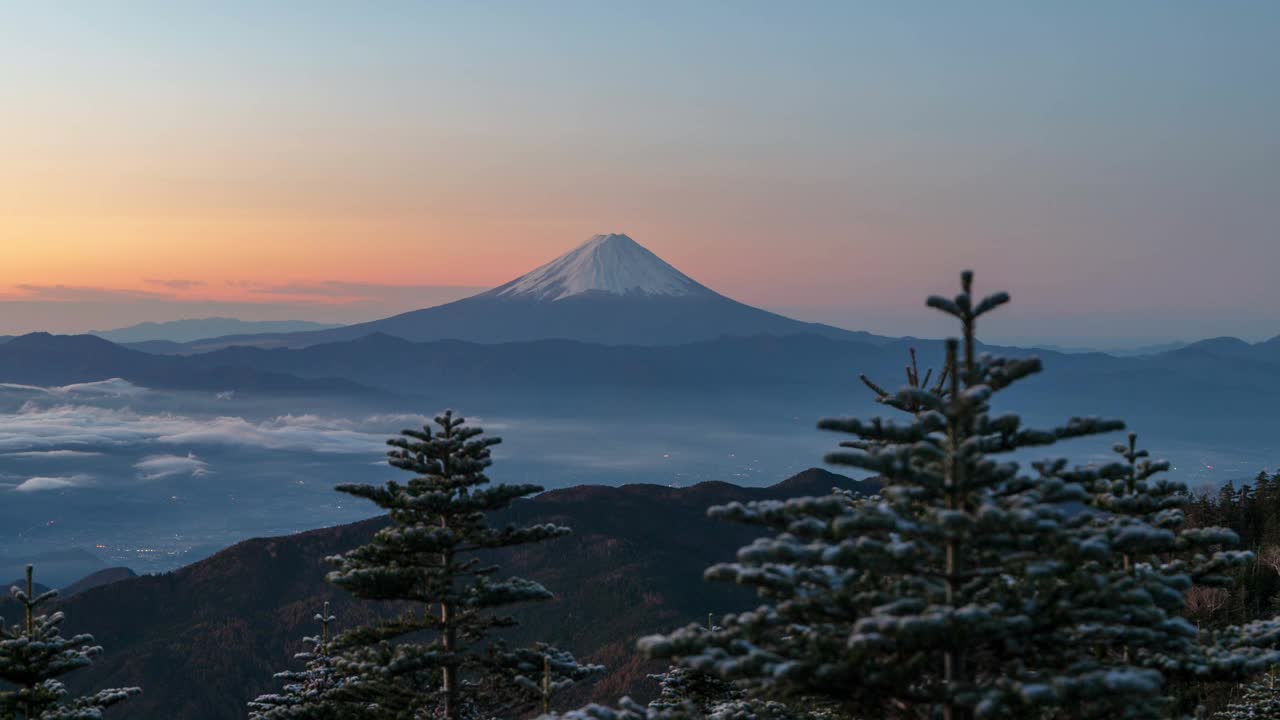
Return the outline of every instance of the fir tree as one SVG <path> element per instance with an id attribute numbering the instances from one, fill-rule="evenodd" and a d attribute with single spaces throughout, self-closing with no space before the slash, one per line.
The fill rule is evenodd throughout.
<path id="1" fill-rule="evenodd" d="M 810 717 L 808 713 L 800 712 L 781 702 L 750 697 L 745 690 L 719 676 L 676 665 L 659 675 L 649 676 L 659 682 L 660 696 L 648 704 L 647 711 L 651 716 L 677 718 L 705 718 L 713 720 L 795 720 Z"/>
<path id="2" fill-rule="evenodd" d="M 320 635 L 303 638 L 304 643 L 311 649 L 295 654 L 295 659 L 303 661 L 304 669 L 300 671 L 286 671 L 277 673 L 274 677 L 285 682 L 282 692 L 262 695 L 249 703 L 250 720 L 282 720 L 286 718 L 326 718 L 324 707 L 315 705 L 315 701 L 338 686 L 329 652 L 330 640 L 330 627 L 336 619 L 330 612 L 329 603 L 325 602 L 321 613 L 317 614 L 314 619 L 320 624 Z"/>
<path id="3" fill-rule="evenodd" d="M 750 698 L 743 689 L 717 675 L 675 665 L 662 674 L 648 676 L 659 683 L 659 696 L 648 704 L 649 712 L 662 716 L 684 716 L 722 720 L 788 720 L 799 716 L 781 703 Z M 719 631 L 709 615 L 706 631 L 712 633 Z"/>
<path id="4" fill-rule="evenodd" d="M 1280 720 L 1280 690 L 1273 675 L 1269 674 L 1263 678 L 1251 682 L 1244 687 L 1240 697 L 1214 716 L 1217 720 Z"/>
<path id="5" fill-rule="evenodd" d="M 539 720 L 705 720 L 705 715 L 700 715 L 690 708 L 658 708 L 642 705 L 628 698 L 622 698 L 617 709 L 596 704 L 559 714 L 545 715 Z"/>
<path id="6" fill-rule="evenodd" d="M 648 676 L 659 683 L 659 696 L 649 704 L 649 708 L 661 711 L 671 711 L 681 708 L 690 708 L 705 715 L 710 713 L 716 706 L 741 699 L 744 694 L 731 683 L 716 675 L 697 671 L 678 666 L 671 666 L 665 673 Z M 713 616 L 709 615 L 706 627 L 707 632 L 714 632 L 719 629 L 713 624 Z"/>
<path id="7" fill-rule="evenodd" d="M 485 515 L 509 507 L 513 501 L 543 490 L 535 485 L 489 485 L 490 450 L 500 439 L 481 437 L 483 431 L 447 411 L 421 430 L 406 430 L 390 441 L 389 464 L 414 475 L 407 483 L 389 482 L 384 486 L 342 485 L 338 491 L 370 500 L 387 512 L 392 524 L 378 532 L 371 543 L 330 560 L 339 567 L 328 576 L 331 582 L 363 599 L 404 602 L 410 608 L 399 617 L 342 633 L 334 642 L 334 667 L 342 682 L 319 698 L 319 705 L 358 717 L 372 706 L 375 718 L 449 718 L 508 717 L 536 708 L 541 698 L 540 683 L 559 689 L 599 669 L 578 664 L 568 653 L 545 646 L 512 649 L 490 635 L 516 622 L 501 610 L 519 603 L 550 599 L 552 594 L 536 582 L 515 577 L 497 578 L 497 567 L 484 565 L 480 553 L 553 539 L 570 533 L 568 528 L 552 525 L 490 527 Z"/>
<path id="8" fill-rule="evenodd" d="M 1079 639 L 1092 644 L 1103 663 L 1125 662 L 1159 671 L 1164 682 L 1185 687 L 1193 683 L 1244 679 L 1280 660 L 1280 653 L 1275 650 L 1280 627 L 1274 620 L 1262 620 L 1243 626 L 1203 627 L 1227 602 L 1234 572 L 1255 562 L 1251 552 L 1228 549 L 1240 541 L 1235 531 L 1219 527 L 1188 528 L 1185 510 L 1193 501 L 1184 484 L 1166 478 L 1169 462 L 1152 460 L 1148 451 L 1137 447 L 1137 435 L 1129 434 L 1127 443 L 1113 446 L 1122 461 L 1096 468 L 1063 473 L 1063 477 L 1076 477 L 1090 484 L 1094 522 L 1119 554 L 1110 567 L 1099 568 L 1094 577 L 1100 596 L 1150 598 L 1145 612 L 1116 617 L 1096 613 Z M 1232 498 L 1253 497 L 1247 485 L 1240 492 L 1230 491 Z"/>
<path id="9" fill-rule="evenodd" d="M 651 709 L 669 711 L 688 706 L 703 714 L 709 714 L 718 706 L 741 699 L 743 694 L 729 682 L 716 675 L 698 672 L 684 667 L 672 666 L 665 673 L 648 676 L 659 683 L 660 692 L 657 698 L 648 704 Z"/>
<path id="10" fill-rule="evenodd" d="M 0 617 L 0 679 L 16 689 L 0 691 L 0 717 L 16 720 L 100 720 L 105 709 L 122 702 L 142 691 L 138 687 L 103 690 L 83 697 L 72 697 L 59 679 L 67 674 L 92 664 L 94 658 L 103 652 L 90 634 L 80 634 L 66 639 L 59 631 L 65 617 L 61 612 L 37 615 L 37 610 L 58 596 L 55 590 L 35 596 L 32 566 L 28 565 L 26 571 L 26 588 L 12 587 L 11 594 L 24 608 L 25 618 L 23 624 L 7 627 Z"/>
<path id="11" fill-rule="evenodd" d="M 641 641 L 647 652 L 744 683 L 758 695 L 816 695 L 846 710 L 874 717 L 1086 717 L 1155 717 L 1159 712 L 1160 675 L 1155 671 L 1090 662 L 1091 648 L 1069 644 L 1092 610 L 1116 618 L 1145 607 L 1143 599 L 1097 596 L 1090 570 L 1113 560 L 1112 547 L 1077 508 L 1089 498 L 1082 478 L 1063 479 L 1059 462 L 1037 464 L 1033 475 L 998 457 L 1018 450 L 1121 429 L 1119 422 L 1079 418 L 1048 432 L 1025 428 L 1017 416 L 992 414 L 992 396 L 1041 369 L 1038 359 L 979 356 L 976 350 L 976 320 L 1009 300 L 1003 293 L 978 301 L 970 295 L 971 274 L 964 273 L 961 294 L 953 299 L 934 297 L 928 303 L 960 320 L 962 340 L 947 342 L 946 387 L 934 389 L 913 380 L 899 393 L 878 392 L 883 403 L 910 414 L 907 422 L 847 419 L 823 421 L 819 427 L 852 435 L 828 462 L 877 472 L 885 483 L 881 501 L 857 503 L 835 495 L 714 507 L 711 515 L 761 526 L 775 534 L 740 550 L 737 562 L 711 567 L 706 576 L 755 588 L 765 603 L 757 610 L 727 617 L 723 631 L 709 635 L 688 630 Z"/>

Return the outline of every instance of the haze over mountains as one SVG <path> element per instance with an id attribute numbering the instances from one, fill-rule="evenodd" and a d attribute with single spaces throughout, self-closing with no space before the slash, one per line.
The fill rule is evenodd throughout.
<path id="1" fill-rule="evenodd" d="M 486 412 L 537 408 L 572 413 L 582 394 L 595 394 L 594 410 L 668 403 L 687 406 L 713 392 L 728 396 L 727 404 L 750 407 L 781 401 L 799 413 L 837 410 L 832 398 L 851 391 L 857 371 L 888 379 L 898 375 L 908 348 L 917 347 L 926 361 L 940 353 L 937 341 L 887 338 L 794 320 L 736 302 L 698 283 L 623 234 L 598 235 L 562 256 L 504 285 L 459 301 L 362 324 L 304 332 L 243 334 L 178 343 L 155 340 L 120 346 L 92 336 L 25 335 L 0 344 L 0 382 L 57 387 L 120 378 L 141 387 L 205 391 L 375 398 L 391 393 L 406 403 L 479 404 Z M 1218 338 L 1124 359 L 1098 353 L 1041 352 L 1056 377 L 1049 385 L 1027 392 L 1031 412 L 1053 406 L 1072 412 L 1132 407 L 1166 425 L 1201 411 L 1241 420 L 1257 415 L 1259 395 L 1271 396 L 1280 370 L 1280 338 L 1253 344 L 1230 338 Z M 216 327 L 266 330 L 268 326 L 215 320 L 120 331 L 122 338 L 160 330 L 190 332 Z"/>
<path id="2" fill-rule="evenodd" d="M 792 320 L 735 302 L 698 283 L 623 235 L 602 235 L 520 278 L 465 300 L 359 325 L 319 331 L 233 336 L 188 342 L 152 341 L 121 346 L 99 337 L 28 334 L 0 344 L 0 529 L 8 543 L 29 553 L 107 545 L 108 563 L 163 570 L 250 535 L 289 532 L 356 519 L 372 509 L 335 500 L 332 484 L 385 478 L 380 446 L 387 436 L 446 406 L 497 424 L 505 477 L 561 488 L 569 484 L 647 482 L 682 485 L 709 479 L 761 484 L 811 466 L 829 447 L 829 439 L 813 429 L 820 416 L 882 414 L 856 376 L 861 372 L 893 387 L 913 347 L 925 366 L 937 365 L 943 353 L 940 341 L 887 338 Z M 1059 422 L 1074 414 L 1121 416 L 1193 486 L 1246 478 L 1275 465 L 1280 446 L 1271 429 L 1272 409 L 1280 404 L 1280 340 L 1252 344 L 1220 338 L 1138 357 L 1009 349 L 1042 356 L 1047 373 L 1010 393 L 1008 408 L 1040 422 Z"/>
<path id="3" fill-rule="evenodd" d="M 375 399 L 392 394 L 405 403 L 467 405 L 491 412 L 551 411 L 572 414 L 585 393 L 592 395 L 594 412 L 664 405 L 721 407 L 704 401 L 711 393 L 725 396 L 724 405 L 751 408 L 781 403 L 798 413 L 834 412 L 859 371 L 890 380 L 899 374 L 908 348 L 917 347 L 926 362 L 941 353 L 937 341 L 894 339 L 798 321 L 738 303 L 698 283 L 626 236 L 598 235 L 564 255 L 508 283 L 469 298 L 368 323 L 315 331 L 237 335 L 179 343 L 150 341 L 119 347 L 96 337 L 31 334 L 0 344 L 0 382 L 60 387 L 120 378 L 142 387 Z M 1068 412 L 1135 412 L 1163 426 L 1183 426 L 1197 411 L 1223 416 L 1214 433 L 1258 414 L 1280 383 L 1280 338 L 1253 344 L 1230 338 L 1216 338 L 1134 357 L 1039 351 L 1054 374 L 1052 381 L 1026 391 L 1029 412 L 1056 407 Z M 213 327 L 201 321 L 168 330 Z"/>

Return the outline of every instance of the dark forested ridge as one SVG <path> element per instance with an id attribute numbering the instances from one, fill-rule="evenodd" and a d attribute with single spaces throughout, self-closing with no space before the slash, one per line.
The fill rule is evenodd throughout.
<path id="1" fill-rule="evenodd" d="M 142 686 L 146 693 L 112 711 L 112 717 L 204 720 L 243 718 L 245 699 L 273 687 L 272 672 L 292 665 L 291 655 L 300 649 L 299 637 L 312 632 L 312 616 L 323 601 L 330 601 L 340 629 L 370 620 L 378 610 L 325 583 L 326 558 L 366 542 L 385 521 L 380 518 L 356 524 L 240 543 L 203 561 L 171 573 L 123 580 L 62 599 L 69 632 L 88 631 L 108 650 L 96 663 L 68 677 L 72 687 Z M 509 638 L 553 640 L 587 660 L 605 664 L 609 672 L 585 693 L 596 699 L 612 699 L 621 694 L 649 695 L 655 689 L 644 676 L 658 667 L 635 656 L 635 640 L 642 635 L 753 604 L 753 594 L 732 586 L 704 583 L 701 575 L 707 566 L 728 559 L 755 535 L 752 529 L 706 518 L 706 508 L 720 503 L 824 494 L 835 488 L 874 492 L 875 486 L 814 468 L 769 488 L 744 488 L 726 483 L 705 483 L 680 489 L 648 484 L 617 487 L 583 486 L 548 492 L 513 507 L 500 521 L 561 523 L 574 529 L 571 536 L 497 557 L 504 570 L 535 577 L 555 594 L 555 599 L 520 614 L 521 623 Z M 14 617 L 15 608 L 0 602 L 0 616 Z"/>

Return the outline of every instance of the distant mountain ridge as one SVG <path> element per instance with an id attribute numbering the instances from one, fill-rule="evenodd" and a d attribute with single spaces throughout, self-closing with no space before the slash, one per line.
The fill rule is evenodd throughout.
<path id="1" fill-rule="evenodd" d="M 624 234 L 598 235 L 557 259 L 492 290 L 454 302 L 374 321 L 324 331 L 265 335 L 236 335 L 190 342 L 179 352 L 200 353 L 236 345 L 297 348 L 352 340 L 377 332 L 413 341 L 457 340 L 487 344 L 562 339 L 610 345 L 672 345 L 736 336 L 813 334 L 827 337 L 875 342 L 885 340 L 869 333 L 849 331 L 823 324 L 802 322 L 734 301 L 701 285 Z"/>
<path id="2" fill-rule="evenodd" d="M 368 393 L 369 389 L 345 379 L 308 379 L 241 366 L 233 367 L 214 363 L 195 365 L 181 357 L 160 356 L 129 349 L 93 335 L 58 336 L 45 333 L 33 333 L 12 339 L 0 345 L 0 382 L 48 387 L 100 381 L 120 378 L 141 386 L 156 388 L 217 391 L 244 390 L 289 394 L 310 393 L 320 395 Z"/>
<path id="3" fill-rule="evenodd" d="M 495 344 L 443 341 L 416 343 L 383 333 L 298 349 L 235 347 L 199 355 L 160 356 L 129 350 L 92 336 L 53 336 L 36 334 L 0 344 L 0 383 L 57 386 L 122 378 L 146 387 L 290 394 L 376 394 L 412 406 L 457 406 L 483 413 L 581 414 L 584 402 L 599 413 L 647 412 L 718 413 L 721 418 L 785 408 L 791 417 L 819 417 L 866 399 L 855 378 L 861 372 L 894 387 L 910 347 L 918 350 L 922 364 L 936 366 L 942 354 L 941 341 L 908 339 L 871 343 L 809 335 L 728 337 L 682 345 L 620 346 L 558 340 Z M 1280 340 L 1251 344 L 1236 340 L 1211 340 L 1157 355 L 1121 358 L 1099 353 L 1068 354 L 1013 348 L 990 348 L 1013 356 L 1040 355 L 1049 373 L 1017 390 L 1015 408 L 1027 413 L 1047 412 L 1055 419 L 1074 413 L 1121 416 L 1145 428 L 1201 433 L 1204 437 L 1260 437 L 1266 433 L 1256 420 L 1269 417 L 1280 402 Z"/>
<path id="4" fill-rule="evenodd" d="M 341 325 L 304 321 L 249 321 L 226 317 L 214 317 L 161 322 L 146 322 L 122 328 L 102 331 L 92 331 L 88 333 L 120 344 L 162 341 L 181 343 L 217 336 L 299 332 L 331 329 Z"/>
<path id="5" fill-rule="evenodd" d="M 1280 362 L 1280 335 L 1258 343 L 1250 343 L 1235 337 L 1223 336 L 1194 342 L 1172 351 L 1170 354 L 1179 354 L 1183 355 L 1204 354 L 1268 362 Z"/>
<path id="6" fill-rule="evenodd" d="M 1074 345 L 1064 345 L 1052 343 L 1033 343 L 1026 346 L 1034 348 L 1069 354 L 1100 353 L 1120 357 L 1131 357 L 1161 354 L 1183 348 L 1191 344 L 1184 341 L 1172 341 L 1163 343 L 1119 347 L 1097 347 Z"/>

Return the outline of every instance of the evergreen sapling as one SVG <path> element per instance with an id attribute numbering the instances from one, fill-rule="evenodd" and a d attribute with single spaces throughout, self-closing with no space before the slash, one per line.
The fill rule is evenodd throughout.
<path id="1" fill-rule="evenodd" d="M 100 720 L 105 710 L 142 691 L 135 687 L 102 690 L 82 697 L 72 697 L 60 678 L 73 671 L 90 665 L 103 650 L 88 633 L 63 638 L 60 629 L 65 617 L 62 612 L 37 614 L 38 609 L 55 599 L 57 591 L 49 591 L 37 596 L 34 591 L 33 568 L 27 565 L 25 589 L 14 586 L 10 593 L 24 609 L 24 623 L 8 627 L 0 617 L 0 680 L 14 689 L 0 688 L 0 717 L 16 720 Z"/>
<path id="2" fill-rule="evenodd" d="M 314 703 L 327 692 L 335 689 L 338 684 L 329 654 L 331 625 L 336 621 L 326 601 L 321 612 L 313 618 L 320 624 L 321 631 L 319 635 L 306 637 L 302 641 L 311 648 L 295 655 L 295 659 L 303 661 L 304 669 L 300 671 L 285 671 L 277 673 L 274 677 L 285 682 L 281 692 L 259 696 L 248 704 L 250 720 L 282 720 L 286 718 L 325 718 L 323 707 L 319 707 Z"/>
<path id="3" fill-rule="evenodd" d="M 557 691 L 598 671 L 598 667 L 580 665 L 569 653 L 544 645 L 527 648 L 509 648 L 492 634 L 516 623 L 504 610 L 516 604 L 550 599 L 552 594 L 537 582 L 516 577 L 498 578 L 496 566 L 486 565 L 480 555 L 506 548 L 550 540 L 568 534 L 570 529 L 552 524 L 492 527 L 485 517 L 543 489 L 535 485 L 490 485 L 485 471 L 491 464 L 491 449 L 500 439 L 482 437 L 483 431 L 447 411 L 420 430 L 406 430 L 390 441 L 389 464 L 414 475 L 406 483 L 338 486 L 339 491 L 371 501 L 388 513 L 391 524 L 379 531 L 370 543 L 331 560 L 338 568 L 329 574 L 330 581 L 360 598 L 403 603 L 409 609 L 398 617 L 344 632 L 333 642 L 334 668 L 341 680 L 339 687 L 321 694 L 318 703 L 357 716 L 371 708 L 377 718 L 472 718 L 509 717 L 538 708 L 545 693 Z"/>

